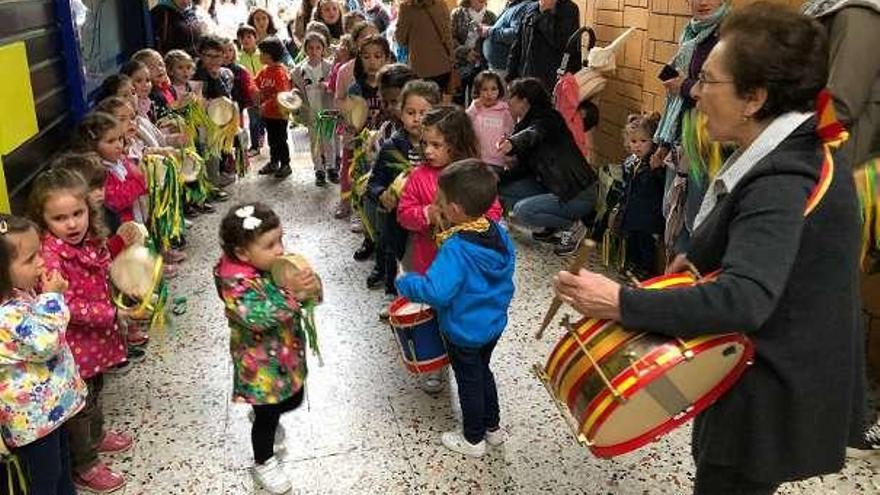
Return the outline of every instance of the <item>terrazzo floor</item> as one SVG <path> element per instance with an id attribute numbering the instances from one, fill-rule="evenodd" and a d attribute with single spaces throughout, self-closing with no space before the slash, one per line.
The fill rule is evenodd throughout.
<path id="1" fill-rule="evenodd" d="M 306 403 L 300 409 L 283 417 L 288 453 L 284 466 L 294 484 L 294 494 L 478 494 L 482 493 L 561 494 L 689 494 L 693 475 L 688 426 L 639 451 L 610 460 L 599 460 L 575 442 L 543 386 L 529 371 L 533 363 L 542 362 L 561 332 L 552 327 L 540 342 L 532 337 L 551 298 L 549 279 L 566 264 L 545 245 L 534 244 L 524 234 L 515 235 L 518 251 L 515 294 L 509 326 L 494 355 L 493 364 L 498 383 L 504 425 L 510 441 L 477 461 L 448 451 L 439 444 L 439 433 L 454 428 L 461 415 L 452 388 L 435 397 L 425 394 L 401 367 L 392 333 L 377 317 L 383 302 L 383 291 L 367 291 L 364 281 L 372 264 L 354 262 L 351 256 L 362 238 L 349 232 L 348 223 L 331 217 L 338 194 L 337 187 L 316 188 L 306 156 L 298 155 L 293 176 L 281 183 L 254 175 L 229 188 L 234 201 L 263 201 L 272 205 L 283 219 L 286 249 L 305 254 L 321 274 L 325 285 L 325 303 L 316 311 L 325 366 L 311 362 Z M 131 452 L 108 458 L 114 468 L 128 474 L 124 495 L 233 494 L 266 493 L 255 487 L 248 468 L 252 465 L 247 406 L 230 403 L 231 375 L 227 330 L 220 300 L 214 291 L 211 272 L 219 253 L 216 230 L 222 211 L 198 218 L 189 235 L 188 260 L 181 276 L 170 283 L 174 295 L 188 297 L 186 314 L 176 318 L 165 334 L 152 338 L 148 359 L 123 376 L 109 377 L 104 401 L 108 425 L 134 434 L 137 443 Z M 783 486 L 782 494 L 880 494 L 880 461 L 850 461 L 843 473 Z M 231 203 L 218 205 L 223 212 Z"/>

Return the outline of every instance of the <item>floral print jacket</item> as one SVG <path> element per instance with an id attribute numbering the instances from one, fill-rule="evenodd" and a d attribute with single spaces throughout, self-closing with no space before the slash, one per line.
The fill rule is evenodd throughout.
<path id="1" fill-rule="evenodd" d="M 0 433 L 5 444 L 14 448 L 26 445 L 51 433 L 83 407 L 87 388 L 76 370 L 72 355 L 65 338 L 65 333 L 69 317 L 68 309 L 61 294 L 47 293 L 37 296 L 21 291 L 15 291 L 13 297 L 0 304 Z"/>
<path id="2" fill-rule="evenodd" d="M 72 245 L 46 232 L 42 241 L 42 253 L 47 274 L 57 270 L 70 284 L 64 296 L 70 310 L 70 322 L 68 326 L 67 339 L 74 356 L 80 376 L 84 379 L 89 379 L 126 360 L 126 351 L 116 320 L 116 309 L 111 300 L 109 277 L 110 253 L 103 240 L 88 237 L 78 245 Z"/>
<path id="3" fill-rule="evenodd" d="M 230 329 L 230 348 L 234 369 L 233 401 L 254 404 L 275 404 L 290 398 L 302 388 L 306 375 L 305 338 L 301 325 L 299 303 L 275 284 L 268 273 L 261 272 L 254 267 L 224 255 L 215 267 L 214 276 L 219 296 L 223 300 Z"/>

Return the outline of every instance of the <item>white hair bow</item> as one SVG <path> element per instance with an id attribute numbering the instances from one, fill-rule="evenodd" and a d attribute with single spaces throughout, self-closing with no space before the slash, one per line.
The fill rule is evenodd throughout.
<path id="1" fill-rule="evenodd" d="M 262 220 L 252 215 L 255 210 L 253 205 L 248 205 L 240 208 L 234 212 L 236 216 L 243 219 L 242 226 L 245 230 L 253 230 L 261 226 Z"/>

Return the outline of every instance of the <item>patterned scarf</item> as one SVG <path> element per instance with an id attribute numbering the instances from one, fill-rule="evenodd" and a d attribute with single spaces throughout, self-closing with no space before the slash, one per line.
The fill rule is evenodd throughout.
<path id="1" fill-rule="evenodd" d="M 712 35 L 720 23 L 730 10 L 730 3 L 724 2 L 709 18 L 700 21 L 692 19 L 682 33 L 679 45 L 679 49 L 670 64 L 681 74 L 686 75 L 696 47 Z M 654 137 L 654 142 L 677 144 L 679 140 L 678 129 L 679 118 L 684 102 L 679 94 L 668 94 L 662 117 Z"/>
<path id="2" fill-rule="evenodd" d="M 461 224 L 456 225 L 442 231 L 435 235 L 435 239 L 438 245 L 439 246 L 458 232 L 467 231 L 482 233 L 489 231 L 490 223 L 485 217 L 481 217 L 475 220 Z"/>

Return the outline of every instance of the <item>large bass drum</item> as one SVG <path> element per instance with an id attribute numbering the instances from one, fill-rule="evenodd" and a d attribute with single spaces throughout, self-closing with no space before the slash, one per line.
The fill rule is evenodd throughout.
<path id="1" fill-rule="evenodd" d="M 535 371 L 548 390 L 579 441 L 587 446 L 595 456 L 606 458 L 627 453 L 659 438 L 703 411 L 734 385 L 753 358 L 753 345 L 744 335 L 735 333 L 680 339 L 625 329 L 617 321 L 586 318 L 573 325 L 567 325 L 568 331 L 558 342 L 548 358 L 545 366 L 535 365 Z M 655 289 L 694 286 L 695 280 L 689 275 L 678 274 L 655 278 L 641 284 L 642 288 Z"/>

